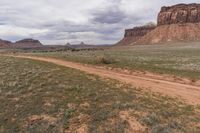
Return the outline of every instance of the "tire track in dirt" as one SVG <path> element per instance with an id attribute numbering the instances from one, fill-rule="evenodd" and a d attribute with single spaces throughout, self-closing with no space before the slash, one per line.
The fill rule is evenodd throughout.
<path id="1" fill-rule="evenodd" d="M 145 75 L 141 75 L 127 74 L 114 71 L 105 69 L 106 68 L 99 68 L 96 66 L 88 65 L 84 65 L 84 64 L 67 61 L 62 60 L 53 58 L 45 57 L 28 56 L 24 55 L 2 55 L 5 56 L 20 58 L 24 58 L 29 59 L 36 60 L 53 63 L 54 64 L 72 68 L 80 70 L 86 72 L 90 74 L 94 74 L 99 76 L 113 79 L 126 83 L 130 84 L 136 87 L 140 87 L 145 89 L 149 89 L 154 92 L 158 92 L 162 94 L 166 95 L 183 99 L 186 102 L 190 104 L 200 104 L 200 87 L 188 84 L 184 84 L 173 81 L 167 81 L 163 79 L 158 79 L 146 77 Z"/>

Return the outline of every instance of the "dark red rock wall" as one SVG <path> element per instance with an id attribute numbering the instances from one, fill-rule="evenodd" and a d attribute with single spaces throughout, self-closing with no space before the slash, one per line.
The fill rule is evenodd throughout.
<path id="1" fill-rule="evenodd" d="M 196 23 L 200 22 L 200 4 L 180 4 L 169 7 L 162 7 L 160 12 L 158 16 L 157 24 L 158 26 L 163 25 L 175 24 L 180 23 Z"/>
<path id="2" fill-rule="evenodd" d="M 127 29 L 126 28 L 125 33 L 124 37 L 126 38 L 127 37 L 140 37 L 146 35 L 146 34 L 156 28 L 154 27 L 146 27 L 142 26 L 144 27 L 136 27 L 132 29 Z"/>
<path id="3" fill-rule="evenodd" d="M 157 27 L 155 26 L 142 26 L 140 27 L 135 27 L 132 29 L 126 29 L 125 32 L 124 38 L 117 43 L 115 44 L 118 45 L 130 45 L 130 44 L 135 42 L 139 40 L 140 38 L 144 36 L 148 33 L 155 29 Z"/>

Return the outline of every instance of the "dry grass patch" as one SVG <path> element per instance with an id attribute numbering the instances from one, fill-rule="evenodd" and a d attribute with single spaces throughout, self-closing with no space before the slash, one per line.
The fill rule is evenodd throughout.
<path id="1" fill-rule="evenodd" d="M 159 133 L 162 131 L 178 132 L 189 133 L 187 132 L 199 131 L 198 123 L 200 122 L 200 115 L 198 107 L 185 104 L 178 99 L 162 96 L 160 94 L 141 91 L 141 88 L 135 88 L 125 84 L 120 83 L 114 80 L 100 78 L 100 77 L 88 74 L 72 69 L 54 65 L 53 64 L 25 59 L 21 59 L 5 57 L 0 57 L 0 71 L 1 75 L 0 82 L 0 130 L 1 132 L 52 133 L 74 132 L 103 133 L 107 132 L 112 133 L 121 133 L 135 131 L 142 131 L 146 132 L 147 127 L 148 132 Z"/>
<path id="2" fill-rule="evenodd" d="M 128 127 L 129 128 L 125 129 L 125 133 L 141 133 L 147 131 L 148 128 L 144 126 L 133 116 L 131 116 L 129 111 L 121 111 L 120 114 L 119 113 L 121 119 L 128 122 Z"/>

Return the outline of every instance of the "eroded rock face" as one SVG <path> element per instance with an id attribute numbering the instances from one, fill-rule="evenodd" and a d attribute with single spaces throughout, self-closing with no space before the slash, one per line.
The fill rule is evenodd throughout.
<path id="1" fill-rule="evenodd" d="M 162 44 L 169 42 L 182 42 L 189 41 L 187 42 L 196 41 L 200 41 L 200 4 L 196 4 L 192 3 L 194 4 L 180 4 L 168 7 L 165 6 L 161 8 L 161 10 L 158 15 L 157 22 L 157 27 L 147 29 L 142 27 L 138 27 L 131 29 L 126 30 L 125 36 L 123 40 L 121 40 L 118 44 L 124 45 L 129 44 L 127 45 L 136 44 L 145 44 L 164 43 Z"/>
<path id="2" fill-rule="evenodd" d="M 123 39 L 116 44 L 118 45 L 128 45 L 137 41 L 142 37 L 146 35 L 146 34 L 150 32 L 156 28 L 156 26 L 142 26 L 140 27 L 135 27 L 132 29 L 127 29 L 125 30 L 125 34 Z"/>
<path id="3" fill-rule="evenodd" d="M 21 48 L 30 48 L 43 47 L 43 46 L 39 40 L 29 39 L 25 39 L 15 42 L 14 47 Z"/>
<path id="4" fill-rule="evenodd" d="M 11 47 L 12 43 L 12 42 L 4 40 L 1 40 L 0 38 L 0 48 L 7 48 Z"/>
<path id="5" fill-rule="evenodd" d="M 159 43 L 164 44 L 168 42 L 199 42 L 200 40 L 200 23 L 185 23 L 183 24 L 177 24 L 163 25 L 159 26 L 154 30 L 145 36 L 140 39 L 140 40 L 135 43 L 139 44 L 154 44 Z"/>
<path id="6" fill-rule="evenodd" d="M 169 7 L 162 7 L 160 12 L 158 16 L 157 28 L 147 35 L 141 38 L 137 43 L 140 44 L 150 44 L 157 43 L 176 42 L 195 41 L 200 41 L 200 4 L 179 4 Z"/>
<path id="7" fill-rule="evenodd" d="M 140 37 L 145 35 L 154 29 L 156 28 L 154 27 L 143 26 L 141 27 L 135 27 L 132 29 L 127 29 L 126 28 L 125 33 L 124 37 Z"/>
<path id="8" fill-rule="evenodd" d="M 175 24 L 180 23 L 196 23 L 200 22 L 200 4 L 180 4 L 169 7 L 162 7 L 160 13 L 159 13 L 157 22 L 158 26 L 163 25 Z"/>

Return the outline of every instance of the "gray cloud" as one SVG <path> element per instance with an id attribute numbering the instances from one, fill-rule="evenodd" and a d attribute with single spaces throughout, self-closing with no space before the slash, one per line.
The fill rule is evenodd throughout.
<path id="1" fill-rule="evenodd" d="M 6 23 L 2 22 L 0 22 L 0 25 L 6 25 Z"/>
<path id="2" fill-rule="evenodd" d="M 11 1 L 5 0 L 0 0 L 0 38 L 12 40 L 13 41 L 28 37 L 32 37 L 40 40 L 46 44 L 64 44 L 67 42 L 73 43 L 77 43 L 83 41 L 87 43 L 95 44 L 110 43 L 114 43 L 121 39 L 124 33 L 124 29 L 129 28 L 136 26 L 145 24 L 147 22 L 152 21 L 156 22 L 156 18 L 161 6 L 166 5 L 170 5 L 180 3 L 190 3 L 199 2 L 199 0 L 153 0 L 149 1 L 145 0 L 88 0 L 86 3 L 85 0 L 60 0 L 56 1 L 52 0 L 36 0 L 32 1 L 22 0 L 15 0 Z"/>
<path id="3" fill-rule="evenodd" d="M 112 7 L 110 8 L 109 8 L 105 10 L 100 11 L 96 11 L 93 13 L 94 17 L 94 21 L 100 23 L 111 24 L 118 23 L 122 21 L 127 17 L 124 12 L 117 7 Z"/>

